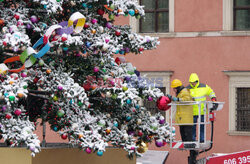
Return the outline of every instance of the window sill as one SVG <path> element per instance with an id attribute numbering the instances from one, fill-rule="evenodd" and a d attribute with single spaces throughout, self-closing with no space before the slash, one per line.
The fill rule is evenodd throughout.
<path id="1" fill-rule="evenodd" d="M 153 37 L 166 38 L 170 38 L 187 37 L 215 37 L 232 36 L 250 36 L 250 31 L 209 31 L 205 32 L 177 32 L 159 33 L 138 33 L 141 35 L 147 35 Z"/>
<path id="2" fill-rule="evenodd" d="M 230 136 L 250 136 L 250 132 L 246 132 L 236 131 L 229 131 L 226 133 Z"/>

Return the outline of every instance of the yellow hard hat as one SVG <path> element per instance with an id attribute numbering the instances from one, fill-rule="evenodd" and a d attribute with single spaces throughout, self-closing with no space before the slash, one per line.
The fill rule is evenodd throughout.
<path id="1" fill-rule="evenodd" d="M 171 88 L 176 88 L 182 86 L 182 82 L 178 79 L 174 79 L 171 83 Z"/>

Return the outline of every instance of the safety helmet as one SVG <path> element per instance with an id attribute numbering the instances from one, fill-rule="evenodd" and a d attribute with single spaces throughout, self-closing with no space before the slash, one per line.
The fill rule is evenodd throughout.
<path id="1" fill-rule="evenodd" d="M 182 82 L 178 79 L 174 79 L 171 83 L 171 88 L 176 88 L 182 86 Z"/>

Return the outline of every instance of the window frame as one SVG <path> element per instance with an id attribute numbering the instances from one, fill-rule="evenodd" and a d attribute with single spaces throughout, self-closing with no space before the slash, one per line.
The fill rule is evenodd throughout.
<path id="1" fill-rule="evenodd" d="M 236 29 L 236 11 L 239 10 L 250 10 L 250 6 L 236 6 L 236 0 L 233 0 L 233 30 L 236 31 L 250 31 L 250 27 L 248 30 L 242 30 Z"/>
<path id="2" fill-rule="evenodd" d="M 236 94 L 237 88 L 250 88 L 250 71 L 223 71 L 228 77 L 229 75 L 229 124 L 228 135 L 246 136 L 250 136 L 250 130 L 249 132 L 241 131 L 237 131 L 236 126 L 236 104 Z"/>
<path id="3" fill-rule="evenodd" d="M 159 26 L 158 21 L 159 21 L 158 18 L 158 14 L 161 13 L 168 13 L 169 16 L 169 7 L 170 7 L 168 3 L 168 9 L 160 9 L 158 8 L 158 4 L 159 0 L 155 0 L 155 8 L 153 9 L 144 9 L 145 14 L 148 13 L 154 13 L 155 25 L 155 30 L 154 28 L 153 32 L 143 32 L 146 33 L 158 33 L 158 26 L 159 28 L 158 24 Z M 143 18 L 139 20 L 139 33 L 142 33 L 142 28 L 141 23 L 142 25 Z M 169 28 L 168 26 L 168 31 L 162 33 L 166 33 L 169 32 Z M 143 1 L 141 0 L 138 2 L 142 5 L 141 3 Z"/>
<path id="4" fill-rule="evenodd" d="M 169 34 L 174 32 L 174 10 L 175 0 L 169 0 L 169 10 L 168 8 L 169 12 L 169 30 L 168 32 L 164 32 L 163 34 L 163 32 L 155 33 L 156 32 L 148 33 L 141 33 L 139 34 L 143 34 L 155 36 L 157 37 L 157 36 L 161 37 L 165 35 L 165 34 Z M 133 33 L 134 32 L 139 33 L 140 29 L 138 28 L 140 28 L 140 24 L 139 20 L 134 17 L 129 17 L 129 23 L 131 27 Z M 139 4 L 139 1 L 138 2 Z"/>
<path id="5" fill-rule="evenodd" d="M 147 76 L 145 77 L 150 78 L 156 78 L 160 77 L 163 78 L 163 87 L 165 87 L 165 92 L 166 94 L 170 93 L 170 79 L 173 73 L 173 71 L 140 71 L 141 75 L 141 77 Z M 166 120 L 169 120 L 170 116 L 169 110 L 167 111 L 163 111 L 165 112 L 164 116 Z"/>

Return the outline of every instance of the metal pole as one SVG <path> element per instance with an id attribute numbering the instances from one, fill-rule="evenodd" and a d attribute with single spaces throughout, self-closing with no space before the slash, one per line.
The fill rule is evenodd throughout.
<path id="1" fill-rule="evenodd" d="M 42 147 L 46 147 L 46 139 L 45 141 L 46 133 L 46 123 L 47 122 L 43 121 L 43 136 Z"/>

